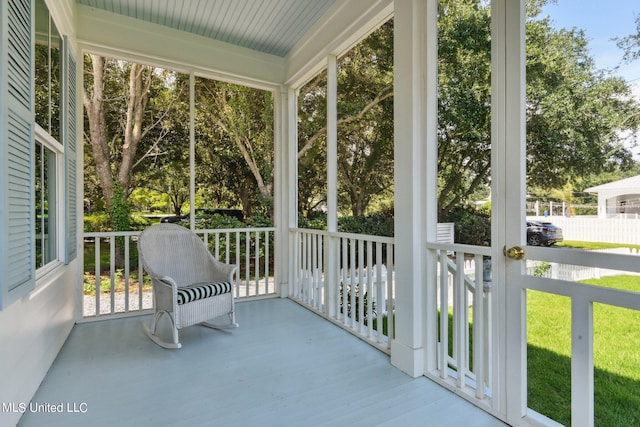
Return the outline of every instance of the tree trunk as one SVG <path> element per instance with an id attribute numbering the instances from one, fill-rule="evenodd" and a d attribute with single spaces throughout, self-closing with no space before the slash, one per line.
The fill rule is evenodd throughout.
<path id="1" fill-rule="evenodd" d="M 250 217 L 252 209 L 250 198 L 250 193 L 249 189 L 253 186 L 251 180 L 247 177 L 245 179 L 245 183 L 240 190 L 239 196 L 243 207 L 243 211 L 246 217 Z"/>
<path id="2" fill-rule="evenodd" d="M 110 149 L 107 138 L 106 116 L 105 115 L 103 94 L 104 92 L 104 74 L 105 58 L 97 55 L 91 55 L 92 68 L 93 74 L 93 89 L 90 93 L 85 90 L 83 94 L 83 103 L 87 114 L 89 125 L 89 139 L 96 168 L 96 172 L 106 205 L 107 211 L 110 211 L 113 194 L 113 179 L 110 167 Z"/>
<path id="3" fill-rule="evenodd" d="M 83 101 L 89 124 L 89 138 L 96 167 L 96 172 L 108 212 L 112 204 L 114 180 L 118 180 L 124 191 L 125 201 L 129 194 L 131 179 L 131 172 L 133 168 L 138 144 L 148 130 L 143 131 L 143 122 L 144 114 L 148 100 L 148 94 L 151 82 L 151 67 L 132 63 L 129 78 L 129 88 L 127 96 L 127 109 L 124 133 L 124 143 L 122 147 L 122 161 L 118 169 L 117 177 L 113 176 L 111 166 L 111 151 L 109 141 L 104 104 L 105 68 L 105 58 L 98 55 L 91 55 L 93 82 L 93 88 L 90 93 L 85 90 Z M 143 78 L 146 70 L 147 79 Z"/>
<path id="4" fill-rule="evenodd" d="M 118 181 L 122 185 L 124 192 L 126 198 L 129 193 L 129 188 L 131 180 L 131 172 L 133 168 L 136 153 L 138 145 L 143 136 L 143 120 L 148 98 L 149 89 L 151 84 L 151 67 L 133 63 L 131 67 L 129 82 L 128 104 L 124 134 L 124 144 L 122 147 L 122 162 L 118 174 Z M 148 77 L 144 82 L 144 74 L 146 70 Z"/>

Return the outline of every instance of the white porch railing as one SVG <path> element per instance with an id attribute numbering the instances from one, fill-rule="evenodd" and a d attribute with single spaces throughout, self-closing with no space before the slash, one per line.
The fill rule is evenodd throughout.
<path id="1" fill-rule="evenodd" d="M 491 289 L 490 262 L 490 247 L 485 247 L 455 244 L 428 243 L 427 247 L 437 261 L 437 269 L 432 273 L 437 284 L 437 314 L 438 318 L 437 369 L 430 374 L 450 385 L 480 400 L 492 395 L 491 372 L 492 349 L 489 343 L 491 327 L 490 323 L 492 306 L 489 296 Z"/>
<path id="2" fill-rule="evenodd" d="M 293 255 L 294 273 L 290 286 L 290 297 L 295 300 L 362 338 L 371 344 L 388 353 L 394 329 L 394 239 L 389 237 L 381 237 L 305 229 L 291 229 L 295 243 L 295 251 Z"/>
<path id="3" fill-rule="evenodd" d="M 153 300 L 150 280 L 143 275 L 143 280 L 138 280 L 143 269 L 137 254 L 136 242 L 140 231 L 128 232 L 102 232 L 84 233 L 85 269 L 84 273 L 82 318 L 87 319 L 100 319 L 145 313 L 153 309 Z M 238 279 L 234 291 L 236 298 L 247 299 L 251 298 L 275 296 L 277 291 L 274 276 L 274 253 L 273 246 L 274 228 L 245 228 L 239 229 L 195 230 L 207 245 L 214 256 L 221 261 L 238 265 Z"/>

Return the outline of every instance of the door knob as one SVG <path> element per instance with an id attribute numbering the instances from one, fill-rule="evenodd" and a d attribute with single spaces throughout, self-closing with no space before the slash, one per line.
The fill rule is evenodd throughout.
<path id="1" fill-rule="evenodd" d="M 510 258 L 517 260 L 521 260 L 525 257 L 525 252 L 523 248 L 519 246 L 515 246 L 508 249 L 504 248 L 503 251 L 504 255 Z"/>

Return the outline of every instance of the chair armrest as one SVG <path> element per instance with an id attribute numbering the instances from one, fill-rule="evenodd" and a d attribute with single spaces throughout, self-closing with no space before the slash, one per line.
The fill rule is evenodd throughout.
<path id="1" fill-rule="evenodd" d="M 168 276 L 159 276 L 150 274 L 153 283 L 154 303 L 156 307 L 162 309 L 162 310 L 173 311 L 177 305 L 177 292 L 178 288 L 177 284 L 173 278 Z"/>
<path id="2" fill-rule="evenodd" d="M 154 292 L 159 293 L 157 292 L 164 293 L 168 292 L 172 294 L 177 295 L 177 291 L 178 287 L 174 279 L 168 276 L 160 276 L 149 274 L 152 280 L 152 283 L 154 288 Z"/>
<path id="3" fill-rule="evenodd" d="M 177 284 L 174 279 L 169 276 L 157 276 L 156 279 L 162 284 L 169 287 L 176 288 L 177 290 Z"/>
<path id="4" fill-rule="evenodd" d="M 227 264 L 219 262 L 218 263 L 217 267 L 216 265 L 217 272 L 216 276 L 218 275 L 222 276 L 231 283 L 233 283 L 233 276 L 236 271 L 238 268 L 238 266 L 233 264 Z"/>
<path id="5" fill-rule="evenodd" d="M 216 259 L 213 255 L 209 253 L 209 258 L 210 262 L 207 267 L 207 273 L 206 271 L 207 279 L 205 280 L 218 281 L 228 281 L 233 284 L 233 276 L 235 272 L 238 268 L 238 266 L 234 264 L 228 264 L 220 261 Z"/>

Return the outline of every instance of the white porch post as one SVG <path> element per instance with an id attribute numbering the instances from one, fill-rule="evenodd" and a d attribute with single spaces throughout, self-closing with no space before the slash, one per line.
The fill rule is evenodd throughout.
<path id="1" fill-rule="evenodd" d="M 395 165 L 394 179 L 395 191 L 395 248 L 396 318 L 396 335 L 391 344 L 391 363 L 413 377 L 423 375 L 425 358 L 423 334 L 425 324 L 423 287 L 426 279 L 426 160 L 425 133 L 425 68 L 424 53 L 426 0 L 409 0 L 395 3 L 394 26 L 394 153 Z"/>
<path id="2" fill-rule="evenodd" d="M 195 76 L 192 71 L 189 76 L 189 175 L 190 211 L 190 217 L 189 221 L 191 230 L 195 231 L 195 152 Z"/>
<path id="3" fill-rule="evenodd" d="M 327 220 L 327 227 L 329 232 L 333 232 L 337 231 L 337 59 L 335 55 L 329 55 L 327 58 L 327 115 L 326 119 L 327 123 L 327 203 L 328 207 Z"/>
<path id="4" fill-rule="evenodd" d="M 598 192 L 598 202 L 597 215 L 598 219 L 603 219 L 607 218 L 607 201 L 604 193 L 602 192 Z"/>
<path id="5" fill-rule="evenodd" d="M 338 231 L 337 210 L 337 59 L 335 55 L 328 55 L 327 60 L 327 174 L 327 228 L 330 233 Z M 326 252 L 324 256 L 326 267 L 324 271 L 325 277 L 325 302 L 328 306 L 328 316 L 335 316 L 337 311 L 336 302 L 336 293 L 338 277 L 337 242 L 334 237 L 329 237 L 325 248 Z"/>
<path id="6" fill-rule="evenodd" d="M 296 262 L 291 258 L 295 256 L 295 239 L 288 230 L 297 227 L 297 105 L 297 95 L 295 90 L 284 86 L 275 92 L 274 124 L 275 153 L 274 194 L 275 251 L 276 269 L 276 281 L 280 295 L 283 298 L 289 296 L 295 275 Z"/>
<path id="7" fill-rule="evenodd" d="M 426 201 L 426 241 L 431 242 L 437 242 L 437 235 L 438 211 L 437 207 L 438 197 L 438 138 L 437 134 L 438 126 L 438 76 L 438 27 L 438 0 L 425 0 L 425 40 L 423 65 L 425 69 L 425 101 L 424 105 L 426 109 L 424 130 L 426 143 L 426 164 L 424 168 L 426 175 L 425 197 Z M 437 289 L 438 285 L 435 272 L 437 268 L 437 256 L 435 251 L 427 251 L 426 258 L 426 271 L 430 272 L 425 287 L 425 296 L 426 306 L 424 314 L 425 318 L 425 373 L 437 369 L 438 328 L 435 319 L 438 317 L 437 299 Z"/>

